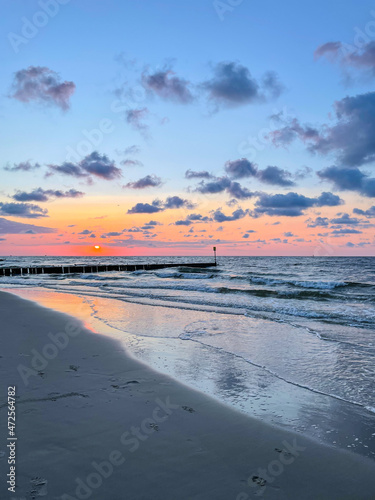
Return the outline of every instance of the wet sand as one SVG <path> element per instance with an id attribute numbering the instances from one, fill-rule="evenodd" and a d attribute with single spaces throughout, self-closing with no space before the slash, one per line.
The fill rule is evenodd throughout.
<path id="1" fill-rule="evenodd" d="M 118 500 L 128 498 L 133 500 L 160 499 L 245 500 L 249 498 L 282 499 L 371 499 L 375 497 L 375 462 L 351 453 L 337 450 L 239 413 L 202 394 L 152 370 L 127 354 L 119 342 L 89 330 L 78 320 L 7 293 L 0 292 L 0 310 L 2 322 L 0 364 L 1 390 L 1 414 L 0 498 L 95 499 Z M 6 398 L 8 386 L 16 386 L 16 494 L 9 493 L 6 475 L 9 471 L 6 420 Z"/>

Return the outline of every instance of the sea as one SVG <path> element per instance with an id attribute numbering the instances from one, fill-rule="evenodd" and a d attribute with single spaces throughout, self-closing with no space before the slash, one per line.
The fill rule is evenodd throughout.
<path id="1" fill-rule="evenodd" d="M 0 266 L 35 266 L 176 263 L 176 267 L 151 271 L 115 272 L 88 274 L 0 276 L 0 288 L 45 305 L 51 304 L 51 295 L 61 298 L 53 306 L 67 313 L 69 298 L 79 299 L 86 309 L 83 319 L 121 341 L 130 354 L 153 368 L 248 415 L 303 434 L 332 446 L 375 458 L 375 257 L 218 257 L 217 267 L 193 268 L 186 266 L 191 262 L 208 262 L 205 257 L 3 257 Z"/>

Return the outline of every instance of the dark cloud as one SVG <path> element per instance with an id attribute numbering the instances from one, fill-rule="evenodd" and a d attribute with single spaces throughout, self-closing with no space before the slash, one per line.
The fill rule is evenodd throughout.
<path id="1" fill-rule="evenodd" d="M 365 174 L 359 169 L 355 167 L 344 167 L 332 166 L 317 172 L 317 175 L 323 180 L 330 181 L 336 189 L 341 190 L 357 191 L 364 196 L 371 197 L 375 197 L 375 178 L 372 178 Z"/>
<path id="2" fill-rule="evenodd" d="M 198 178 L 209 179 L 213 178 L 212 174 L 211 174 L 207 171 L 193 171 L 189 169 L 185 173 L 185 178 L 189 179 Z"/>
<path id="3" fill-rule="evenodd" d="M 227 189 L 226 189 L 228 193 L 232 196 L 237 199 L 246 199 L 251 198 L 256 195 L 256 193 L 252 192 L 246 188 L 242 187 L 238 182 L 231 182 Z"/>
<path id="4" fill-rule="evenodd" d="M 139 179 L 139 180 L 134 182 L 130 182 L 123 186 L 124 188 L 139 189 L 144 189 L 150 187 L 157 187 L 162 185 L 162 179 L 154 175 L 148 175 L 143 178 Z"/>
<path id="5" fill-rule="evenodd" d="M 267 73 L 260 84 L 254 77 L 252 77 L 248 69 L 240 64 L 235 62 L 220 62 L 213 69 L 214 74 L 212 79 L 207 81 L 202 84 L 203 89 L 207 90 L 209 98 L 217 105 L 235 106 L 265 101 L 266 97 L 275 97 L 279 95 L 282 90 L 282 86 L 279 81 L 275 73 Z"/>
<path id="6" fill-rule="evenodd" d="M 170 209 L 177 209 L 181 208 L 192 209 L 195 205 L 189 201 L 178 196 L 169 197 L 163 202 L 159 200 L 154 200 L 151 204 L 147 203 L 138 203 L 127 212 L 128 214 L 145 213 L 152 214 L 150 213 L 155 213 Z"/>
<path id="7" fill-rule="evenodd" d="M 122 232 L 109 232 L 107 233 L 103 233 L 105 234 L 101 235 L 101 238 L 114 237 L 121 236 L 122 234 Z"/>
<path id="8" fill-rule="evenodd" d="M 342 216 L 331 219 L 331 224 L 335 224 L 342 225 L 340 224 L 347 225 L 356 225 L 360 224 L 361 221 L 360 220 L 356 218 L 352 218 L 346 213 L 342 214 L 340 215 Z"/>
<path id="9" fill-rule="evenodd" d="M 31 230 L 33 234 L 45 234 L 52 233 L 56 232 L 56 229 L 28 224 L 25 224 L 8 220 L 4 218 L 0 218 L 0 234 L 18 234 L 29 233 Z"/>
<path id="10" fill-rule="evenodd" d="M 72 163 L 66 162 L 62 163 L 64 164 L 58 165 L 49 164 L 48 167 L 50 170 L 48 175 L 53 175 L 51 174 L 55 173 L 72 176 L 77 177 L 87 177 L 87 173 L 82 170 L 80 166 Z"/>
<path id="11" fill-rule="evenodd" d="M 80 162 L 80 166 L 84 171 L 88 173 L 107 180 L 111 180 L 117 178 L 121 176 L 121 169 L 115 166 L 114 162 L 110 160 L 106 155 L 100 155 L 98 152 L 94 151 Z"/>
<path id="12" fill-rule="evenodd" d="M 302 215 L 306 209 L 316 206 L 338 206 L 343 202 L 338 196 L 325 192 L 318 197 L 314 198 L 310 198 L 294 192 L 290 192 L 286 194 L 279 194 L 273 195 L 262 193 L 256 203 L 254 211 L 252 215 L 257 217 L 263 214 L 266 214 L 270 216 L 285 216 L 294 217 Z"/>
<path id="13" fill-rule="evenodd" d="M 74 92 L 76 87 L 73 82 L 66 81 L 62 82 L 59 75 L 52 70 L 46 67 L 34 66 L 30 66 L 29 68 L 21 70 L 15 73 L 14 80 L 12 86 L 12 92 L 10 97 L 26 103 L 34 101 L 40 104 L 55 105 L 65 111 L 70 108 L 70 98 Z"/>
<path id="14" fill-rule="evenodd" d="M 49 175 L 56 173 L 75 177 L 79 178 L 84 177 L 90 178 L 93 176 L 108 180 L 112 180 L 121 177 L 122 173 L 120 168 L 116 167 L 115 163 L 105 155 L 101 155 L 96 151 L 94 151 L 81 160 L 78 164 L 68 163 L 66 162 L 60 165 L 48 165 L 49 169 Z"/>
<path id="15" fill-rule="evenodd" d="M 245 158 L 226 162 L 224 169 L 230 178 L 235 179 L 249 178 L 251 177 L 256 178 L 262 182 L 273 185 L 277 185 L 285 187 L 290 187 L 296 184 L 292 181 L 292 175 L 288 171 L 276 166 L 269 166 L 262 170 L 257 167 L 256 165 Z"/>
<path id="16" fill-rule="evenodd" d="M 142 83 L 145 89 L 150 91 L 167 101 L 171 101 L 186 104 L 191 103 L 194 99 L 190 89 L 191 84 L 186 80 L 177 77 L 171 69 L 166 69 L 150 74 L 144 72 L 142 75 Z"/>
<path id="17" fill-rule="evenodd" d="M 329 224 L 329 219 L 326 217 L 318 217 L 314 220 L 310 219 L 307 220 L 308 224 L 307 228 L 308 227 L 314 228 L 317 227 L 327 227 Z"/>
<path id="18" fill-rule="evenodd" d="M 179 220 L 175 222 L 175 225 L 180 226 L 188 226 L 193 224 L 194 223 L 199 223 L 212 221 L 212 219 L 206 216 L 202 216 L 201 214 L 197 214 L 193 213 L 195 214 L 189 214 L 186 218 L 185 220 Z"/>
<path id="19" fill-rule="evenodd" d="M 363 210 L 358 208 L 354 208 L 353 211 L 353 213 L 365 216 L 371 218 L 371 217 L 375 217 L 375 206 L 371 206 L 368 210 Z"/>
<path id="20" fill-rule="evenodd" d="M 189 201 L 185 199 L 183 199 L 178 196 L 173 196 L 167 198 L 164 204 L 164 209 L 176 209 L 184 207 L 184 208 L 191 209 L 195 207 L 195 205 Z"/>
<path id="21" fill-rule="evenodd" d="M 38 188 L 28 193 L 26 192 L 17 191 L 15 195 L 12 196 L 13 199 L 17 201 L 24 202 L 32 201 L 43 202 L 49 201 L 50 198 L 75 198 L 84 196 L 84 193 L 73 189 L 64 192 L 60 190 L 45 190 L 41 188 Z"/>
<path id="22" fill-rule="evenodd" d="M 337 156 L 338 162 L 344 166 L 356 167 L 371 162 L 375 159 L 375 143 L 374 139 L 375 131 L 375 92 L 368 92 L 370 93 L 345 98 L 335 103 L 335 112 L 337 120 L 336 124 L 330 127 L 326 126 L 321 133 L 318 140 L 309 148 L 313 152 L 317 152 L 321 154 L 327 154 L 332 152 Z"/>
<path id="23" fill-rule="evenodd" d="M 338 206 L 344 203 L 342 199 L 341 200 L 339 196 L 329 192 L 323 192 L 319 197 L 314 199 L 315 201 L 315 205 L 319 207 L 328 206 Z"/>
<path id="24" fill-rule="evenodd" d="M 204 194 L 216 194 L 225 191 L 233 197 L 239 199 L 245 199 L 253 197 L 256 194 L 243 187 L 237 182 L 231 181 L 228 177 L 224 176 L 219 178 L 214 178 L 212 181 L 208 182 L 201 181 L 196 188 L 195 191 Z"/>
<path id="25" fill-rule="evenodd" d="M 24 203 L 0 203 L 0 215 L 11 216 L 15 217 L 28 218 L 39 218 L 48 216 L 48 210 L 42 208 L 37 205 Z"/>
<path id="26" fill-rule="evenodd" d="M 211 181 L 206 183 L 202 181 L 194 191 L 204 194 L 214 194 L 219 193 L 225 191 L 231 184 L 231 180 L 225 176 L 220 178 L 215 178 Z"/>
<path id="27" fill-rule="evenodd" d="M 236 160 L 232 161 L 225 162 L 225 170 L 229 177 L 233 179 L 240 179 L 249 177 L 253 177 L 257 175 L 257 166 L 245 158 Z"/>
<path id="28" fill-rule="evenodd" d="M 86 229 L 82 231 L 77 234 L 84 235 L 88 235 L 92 233 L 92 231 L 87 229 Z"/>
<path id="29" fill-rule="evenodd" d="M 214 221 L 219 223 L 231 221 L 235 221 L 243 218 L 248 214 L 248 210 L 244 210 L 240 208 L 231 213 L 233 214 L 229 216 L 226 215 L 219 209 L 213 212 L 213 219 Z"/>
<path id="30" fill-rule="evenodd" d="M 277 185 L 285 187 L 290 187 L 296 185 L 291 179 L 291 174 L 286 170 L 280 168 L 276 166 L 269 166 L 264 169 L 257 172 L 257 178 L 261 181 L 265 183 L 273 185 Z"/>
<path id="31" fill-rule="evenodd" d="M 333 154 L 337 160 L 337 164 L 343 167 L 356 167 L 375 161 L 375 143 L 373 139 L 375 134 L 375 91 L 351 97 L 347 97 L 334 103 L 336 123 L 332 125 L 325 125 L 320 130 L 301 125 L 296 118 L 284 127 L 271 133 L 273 140 L 275 144 L 288 144 L 298 137 L 304 141 L 310 141 L 308 148 L 311 152 L 324 155 Z"/>
<path id="32" fill-rule="evenodd" d="M 338 236 L 350 234 L 362 234 L 362 231 L 354 229 L 339 229 L 332 231 L 332 235 Z"/>
<path id="33" fill-rule="evenodd" d="M 154 220 L 150 220 L 147 224 L 146 222 L 146 225 L 151 226 L 156 226 L 163 225 L 163 224 L 159 222 Z"/>
<path id="34" fill-rule="evenodd" d="M 177 220 L 174 224 L 177 226 L 189 226 L 193 224 L 194 223 L 190 220 L 187 219 L 183 220 Z"/>
<path id="35" fill-rule="evenodd" d="M 17 164 L 14 164 L 12 167 L 8 165 L 4 168 L 4 170 L 13 172 L 22 171 L 30 171 L 38 169 L 42 166 L 38 163 L 36 163 L 32 164 L 28 161 L 24 162 L 21 162 Z"/>
<path id="36" fill-rule="evenodd" d="M 162 211 L 163 211 L 163 207 L 160 206 L 160 201 L 159 203 L 156 199 L 152 204 L 146 203 L 138 203 L 126 212 L 129 214 L 149 214 L 156 213 Z"/>

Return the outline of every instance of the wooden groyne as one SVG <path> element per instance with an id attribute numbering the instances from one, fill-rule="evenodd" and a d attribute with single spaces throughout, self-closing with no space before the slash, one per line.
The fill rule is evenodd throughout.
<path id="1" fill-rule="evenodd" d="M 27 267 L 0 267 L 0 276 L 8 276 L 44 274 L 52 274 L 95 273 L 115 271 L 119 272 L 124 271 L 132 272 L 140 270 L 153 270 L 176 267 L 206 268 L 208 267 L 216 267 L 216 262 L 209 263 L 193 263 L 149 264 L 103 265 L 82 265 L 60 266 Z"/>

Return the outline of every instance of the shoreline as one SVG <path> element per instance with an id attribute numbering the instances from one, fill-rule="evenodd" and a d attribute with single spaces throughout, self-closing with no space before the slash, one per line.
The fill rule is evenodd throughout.
<path id="1" fill-rule="evenodd" d="M 375 415 L 364 407 L 328 394 L 320 393 L 277 376 L 263 368 L 228 352 L 216 348 L 214 342 L 210 347 L 192 340 L 189 334 L 177 334 L 187 330 L 182 326 L 192 324 L 194 331 L 197 324 L 215 326 L 217 320 L 216 312 L 212 315 L 206 311 L 188 311 L 152 304 L 142 304 L 120 300 L 115 297 L 107 298 L 98 297 L 86 291 L 77 294 L 67 291 L 30 287 L 8 291 L 47 308 L 70 314 L 84 322 L 89 328 L 120 342 L 127 353 L 153 369 L 236 410 L 273 425 L 292 431 L 333 447 L 357 453 L 371 459 L 375 458 L 375 444 L 373 434 Z M 249 323 L 247 317 L 240 320 L 246 322 L 246 328 L 251 328 L 251 335 L 255 340 L 254 347 L 265 353 L 269 352 L 269 343 L 264 333 L 266 326 L 264 320 Z M 241 328 L 241 324 L 227 318 L 230 323 L 219 327 L 227 330 Z M 294 340 L 294 335 L 287 327 L 286 331 Z"/>
<path id="2" fill-rule="evenodd" d="M 159 499 L 214 500 L 226 499 L 243 500 L 261 495 L 267 499 L 297 498 L 314 499 L 371 499 L 375 493 L 375 463 L 356 454 L 331 448 L 304 437 L 244 415 L 149 368 L 127 354 L 119 342 L 89 330 L 73 318 L 4 292 L 0 292 L 0 310 L 3 321 L 7 326 L 1 360 L 2 402 L 8 385 L 17 385 L 17 495 L 69 500 L 76 498 L 123 499 L 125 495 L 135 500 L 147 498 Z M 3 455 L 0 460 L 2 498 L 12 498 L 5 489 L 4 472 L 8 466 Z"/>

